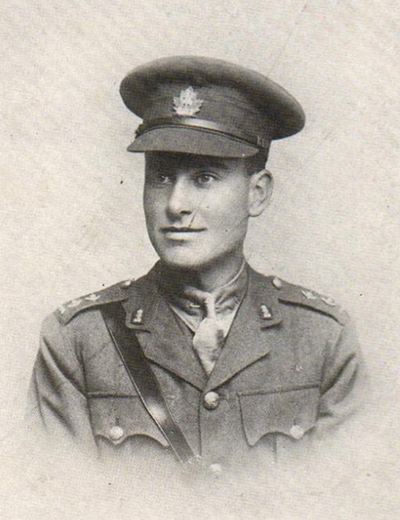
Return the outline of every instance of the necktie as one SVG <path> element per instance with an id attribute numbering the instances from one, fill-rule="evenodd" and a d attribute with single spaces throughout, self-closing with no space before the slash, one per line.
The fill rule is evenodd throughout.
<path id="1" fill-rule="evenodd" d="M 203 292 L 195 289 L 190 290 L 190 294 L 197 299 L 205 311 L 205 315 L 198 328 L 193 338 L 193 346 L 207 375 L 210 375 L 221 352 L 224 338 L 223 332 L 218 323 L 215 306 L 215 298 L 212 294 Z"/>

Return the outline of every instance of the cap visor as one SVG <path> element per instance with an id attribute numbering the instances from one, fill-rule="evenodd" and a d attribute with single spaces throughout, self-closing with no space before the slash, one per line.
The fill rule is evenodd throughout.
<path id="1" fill-rule="evenodd" d="M 128 147 L 128 151 L 133 152 L 148 152 L 153 151 L 182 153 L 230 158 L 236 158 L 249 157 L 254 155 L 260 150 L 256 147 L 236 139 L 213 132 L 203 130 L 173 127 L 165 127 L 152 129 L 141 135 Z"/>

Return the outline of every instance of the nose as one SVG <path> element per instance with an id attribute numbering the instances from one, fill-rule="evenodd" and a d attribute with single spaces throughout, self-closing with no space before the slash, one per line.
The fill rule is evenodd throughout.
<path id="1" fill-rule="evenodd" d="M 168 201 L 167 208 L 167 213 L 170 218 L 176 218 L 185 215 L 189 215 L 194 211 L 192 206 L 193 202 L 192 198 L 188 184 L 184 179 L 186 178 L 178 177 L 171 190 Z"/>

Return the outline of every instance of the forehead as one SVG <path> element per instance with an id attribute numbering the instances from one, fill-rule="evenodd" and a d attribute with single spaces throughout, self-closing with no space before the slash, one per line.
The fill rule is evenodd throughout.
<path id="1" fill-rule="evenodd" d="M 164 167 L 183 169 L 214 168 L 229 172 L 244 168 L 245 164 L 244 159 L 230 159 L 211 156 L 166 152 L 150 152 L 145 154 L 145 159 L 146 169 L 150 169 Z"/>

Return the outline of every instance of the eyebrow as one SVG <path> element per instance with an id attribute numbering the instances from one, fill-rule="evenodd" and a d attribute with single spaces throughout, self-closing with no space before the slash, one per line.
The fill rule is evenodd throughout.
<path id="1" fill-rule="evenodd" d="M 228 170 L 229 169 L 227 165 L 222 162 L 217 161 L 211 165 L 213 166 L 211 167 L 217 167 L 224 170 Z"/>
<path id="2" fill-rule="evenodd" d="M 194 168 L 210 168 L 214 167 L 225 171 L 229 170 L 229 166 L 228 166 L 223 162 L 219 160 L 213 160 L 212 162 L 199 160 L 197 164 L 190 164 L 188 165 Z M 155 164 L 160 165 L 164 165 L 170 161 L 170 159 L 166 158 L 168 159 L 161 159 L 157 160 L 156 158 Z M 177 163 L 181 166 L 183 162 L 184 167 L 185 165 L 185 159 L 182 160 Z"/>
<path id="3" fill-rule="evenodd" d="M 227 165 L 220 161 L 207 162 L 199 161 L 200 162 L 192 167 L 200 169 L 205 168 L 217 168 L 226 171 L 230 169 Z"/>

